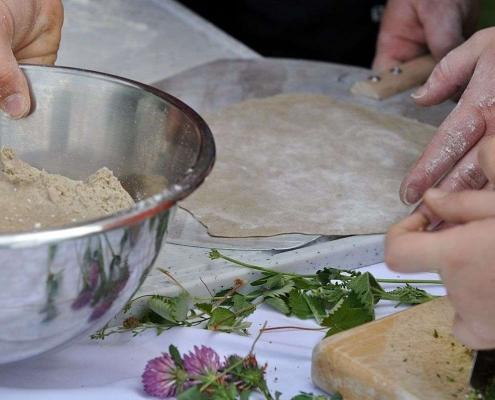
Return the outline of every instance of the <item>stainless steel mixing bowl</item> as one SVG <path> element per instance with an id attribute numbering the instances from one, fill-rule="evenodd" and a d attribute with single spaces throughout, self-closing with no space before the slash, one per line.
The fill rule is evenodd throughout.
<path id="1" fill-rule="evenodd" d="M 204 121 L 190 108 L 172 96 L 142 84 L 95 72 L 60 67 L 24 66 L 34 99 L 31 115 L 17 122 L 0 115 L 0 145 L 12 147 L 21 158 L 35 166 L 76 179 L 84 179 L 104 165 L 112 170 L 138 202 L 135 207 L 107 217 L 57 229 L 34 232 L 0 235 L 0 363 L 16 361 L 53 349 L 81 335 L 88 334 L 101 327 L 122 308 L 141 284 L 160 250 L 170 216 L 176 202 L 191 193 L 207 176 L 214 162 L 215 148 L 211 133 Z"/>

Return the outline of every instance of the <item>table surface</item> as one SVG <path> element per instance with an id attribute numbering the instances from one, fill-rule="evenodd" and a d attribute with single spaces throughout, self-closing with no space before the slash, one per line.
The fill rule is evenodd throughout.
<path id="1" fill-rule="evenodd" d="M 57 64 L 101 71 L 148 83 L 162 79 L 195 66 L 220 58 L 248 58 L 259 57 L 255 52 L 176 2 L 171 0 L 64 0 L 65 18 L 61 45 Z"/>
<path id="2" fill-rule="evenodd" d="M 140 378 L 147 360 L 166 352 L 170 344 L 174 344 L 183 352 L 189 352 L 195 344 L 211 346 L 223 356 L 235 353 L 241 355 L 247 354 L 260 328 L 267 322 L 269 327 L 294 326 L 308 328 L 318 328 L 314 321 L 287 317 L 263 306 L 248 318 L 251 323 L 250 336 L 213 332 L 196 328 L 176 328 L 158 335 L 150 331 L 136 337 L 126 334 L 111 336 L 103 341 L 92 341 L 86 338 L 59 352 L 46 355 L 11 366 L 0 366 L 0 399 L 5 400 L 87 400 L 102 400 L 119 399 L 134 400 L 149 399 L 142 390 Z M 288 399 L 302 391 L 318 393 L 318 389 L 312 385 L 310 373 L 312 348 L 324 337 L 324 332 L 293 329 L 265 332 L 255 346 L 259 362 L 268 363 L 267 380 L 270 390 L 283 392 L 282 399 Z M 383 263 L 361 269 L 381 278 L 397 278 L 402 276 L 389 271 Z M 396 308 L 389 302 L 382 301 L 376 306 L 376 317 L 380 318 L 404 308 Z M 432 294 L 443 295 L 446 291 L 440 286 L 422 286 Z M 439 279 L 435 274 L 415 274 L 406 278 L 425 279 Z M 385 290 L 393 289 L 394 285 L 384 285 Z"/>

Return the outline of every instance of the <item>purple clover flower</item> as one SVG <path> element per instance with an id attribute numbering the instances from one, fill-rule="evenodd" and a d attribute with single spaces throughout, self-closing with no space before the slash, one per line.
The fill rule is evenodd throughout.
<path id="1" fill-rule="evenodd" d="M 78 296 L 74 301 L 71 306 L 73 310 L 78 310 L 84 307 L 89 304 L 93 296 L 93 291 L 91 290 L 85 289 L 80 292 Z"/>
<path id="2" fill-rule="evenodd" d="M 201 346 L 201 349 L 194 345 L 194 352 L 189 352 L 189 354 L 184 355 L 184 366 L 186 370 L 190 375 L 199 376 L 205 376 L 214 373 L 218 372 L 222 367 L 219 355 L 211 347 Z"/>
<path id="3" fill-rule="evenodd" d="M 85 276 L 87 286 L 92 289 L 94 289 L 97 285 L 99 279 L 100 271 L 100 266 L 99 262 L 95 261 L 92 261 L 88 270 L 88 272 L 86 278 Z"/>
<path id="4" fill-rule="evenodd" d="M 188 375 L 184 370 L 176 366 L 170 355 L 164 352 L 161 356 L 148 361 L 142 376 L 142 384 L 143 382 L 145 392 L 152 396 L 163 399 L 175 397 L 179 389 L 183 390 L 190 386 L 188 383 Z"/>

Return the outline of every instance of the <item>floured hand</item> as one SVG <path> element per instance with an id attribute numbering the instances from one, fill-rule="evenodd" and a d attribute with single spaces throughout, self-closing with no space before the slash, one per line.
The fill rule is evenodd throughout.
<path id="1" fill-rule="evenodd" d="M 495 248 L 493 241 L 495 234 L 495 192 L 470 190 L 457 193 L 450 193 L 436 189 L 431 189 L 425 193 L 424 200 L 430 211 L 439 218 L 456 226 L 437 232 L 425 232 L 430 220 L 422 213 L 416 213 L 390 228 L 386 240 L 385 259 L 390 268 L 397 271 L 406 272 L 439 271 L 447 289 L 448 296 L 456 311 L 454 334 L 467 346 L 474 349 L 484 349 L 495 348 L 495 291 L 493 285 L 495 281 Z M 478 157 L 482 170 L 491 183 L 495 183 L 495 138 L 489 138 L 483 145 Z"/>
<path id="2" fill-rule="evenodd" d="M 495 69 L 495 28 L 489 28 L 478 32 L 462 45 L 449 53 L 437 66 L 426 83 L 415 93 L 414 97 L 419 105 L 428 106 L 437 104 L 457 94 L 463 93 L 457 106 L 444 121 L 420 158 L 401 184 L 401 199 L 407 203 L 414 203 L 420 200 L 424 192 L 442 179 L 438 187 L 446 191 L 460 191 L 466 189 L 481 189 L 487 181 L 481 170 L 477 157 L 478 152 L 484 137 L 495 133 L 495 84 L 492 79 Z"/>

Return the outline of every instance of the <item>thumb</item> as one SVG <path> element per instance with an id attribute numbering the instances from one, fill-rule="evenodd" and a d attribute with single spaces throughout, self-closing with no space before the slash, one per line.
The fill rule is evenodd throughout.
<path id="1" fill-rule="evenodd" d="M 20 68 L 11 48 L 10 42 L 5 35 L 0 35 L 0 109 L 12 118 L 17 119 L 21 118 L 28 114 L 30 107 L 30 100 L 29 89 L 26 78 Z"/>
<path id="2" fill-rule="evenodd" d="M 425 37 L 430 51 L 435 59 L 438 61 L 446 55 L 451 50 L 463 43 L 465 40 L 463 33 L 463 17 L 461 11 L 456 7 L 443 8 L 441 14 L 443 18 L 433 18 L 429 15 L 423 17 L 420 13 L 420 19 L 422 19 L 424 26 Z"/>

